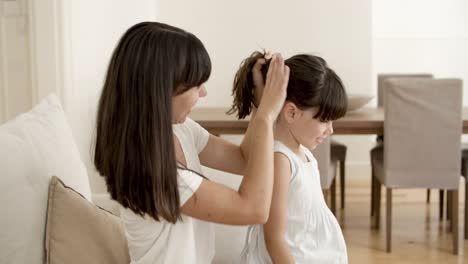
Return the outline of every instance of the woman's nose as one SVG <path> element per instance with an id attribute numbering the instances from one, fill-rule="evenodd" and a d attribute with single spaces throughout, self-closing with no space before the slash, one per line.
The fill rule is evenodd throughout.
<path id="1" fill-rule="evenodd" d="M 206 89 L 204 85 L 203 84 L 201 88 L 200 86 L 199 93 L 199 97 L 204 97 L 208 94 L 207 93 Z"/>

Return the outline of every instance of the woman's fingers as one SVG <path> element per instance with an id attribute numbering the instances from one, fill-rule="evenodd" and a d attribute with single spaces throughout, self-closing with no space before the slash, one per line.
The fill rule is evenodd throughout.
<path id="1" fill-rule="evenodd" d="M 263 90 L 264 84 L 265 86 L 265 81 L 262 74 L 261 69 L 264 64 L 266 64 L 266 60 L 263 58 L 261 58 L 257 60 L 252 69 L 253 79 L 254 85 L 256 90 L 261 89 L 259 90 Z"/>
<path id="2" fill-rule="evenodd" d="M 272 55 L 272 59 L 270 62 L 270 66 L 267 73 L 267 77 L 266 86 L 270 87 L 272 85 L 267 85 L 273 83 L 276 81 L 277 75 L 278 72 L 281 67 L 281 64 L 283 64 L 282 57 L 280 53 L 275 53 Z"/>
<path id="3" fill-rule="evenodd" d="M 265 64 L 266 64 L 266 60 L 263 58 L 259 58 L 254 65 L 253 70 L 258 71 L 260 71 L 262 66 Z"/>
<path id="4" fill-rule="evenodd" d="M 283 77 L 284 75 L 283 85 L 285 86 L 284 89 L 286 90 L 288 82 L 289 82 L 290 70 L 290 69 L 286 64 L 284 67 L 284 73 Z"/>
<path id="5" fill-rule="evenodd" d="M 264 93 L 260 107 L 263 110 L 275 119 L 280 112 L 286 98 L 286 93 L 287 85 L 289 78 L 289 68 L 284 63 L 283 57 L 279 53 L 274 55 L 270 65 L 264 90 Z"/>
<path id="6" fill-rule="evenodd" d="M 267 80 L 265 90 L 270 89 L 275 89 L 276 86 L 277 88 L 278 82 L 282 82 L 281 78 L 282 79 L 283 79 L 282 75 L 284 75 L 284 61 L 282 55 L 279 53 L 275 53 L 271 62 L 269 70 L 267 74 Z"/>

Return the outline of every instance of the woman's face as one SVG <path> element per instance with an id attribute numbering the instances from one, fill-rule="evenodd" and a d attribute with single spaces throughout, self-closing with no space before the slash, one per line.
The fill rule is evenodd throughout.
<path id="1" fill-rule="evenodd" d="M 189 89 L 183 93 L 172 97 L 172 108 L 173 118 L 172 123 L 177 124 L 184 123 L 187 117 L 197 102 L 199 98 L 205 97 L 208 94 L 203 83 L 202 85 L 195 87 Z"/>

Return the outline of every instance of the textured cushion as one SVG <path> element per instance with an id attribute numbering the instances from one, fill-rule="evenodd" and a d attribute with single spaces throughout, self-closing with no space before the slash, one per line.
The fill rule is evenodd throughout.
<path id="1" fill-rule="evenodd" d="M 336 160 L 332 161 L 330 157 L 331 157 L 330 150 L 330 137 L 329 137 L 315 148 L 312 152 L 317 161 L 320 174 L 320 180 L 322 189 L 326 190 L 330 188 L 333 181 L 336 175 Z"/>
<path id="2" fill-rule="evenodd" d="M 51 180 L 49 190 L 45 246 L 46 250 L 46 259 L 48 264 L 63 263 L 71 264 L 76 263 L 102 263 L 125 264 L 130 263 L 127 241 L 125 235 L 124 228 L 119 218 L 91 203 L 78 193 L 72 189 L 64 185 L 55 175 Z"/>
<path id="3" fill-rule="evenodd" d="M 414 74 L 406 73 L 391 73 L 387 74 L 379 74 L 378 77 L 378 88 L 377 86 L 378 94 L 377 102 L 378 106 L 383 106 L 385 101 L 384 94 L 385 86 L 386 88 L 385 80 L 392 78 L 394 79 L 397 78 L 434 78 L 433 74 L 427 73 L 412 73 Z"/>
<path id="4" fill-rule="evenodd" d="M 62 175 L 63 179 L 71 186 L 89 199 L 91 194 L 87 173 L 73 138 L 72 133 L 58 99 L 55 95 L 50 95 L 29 112 L 18 116 L 0 127 L 0 200 L 2 204 L 2 217 L 0 217 L 0 263 L 44 263 L 44 250 L 43 246 L 49 181 L 52 175 Z"/>
<path id="5" fill-rule="evenodd" d="M 458 79 L 447 79 L 400 78 L 386 80 L 385 101 L 384 152 L 383 169 L 383 184 L 391 188 L 422 188 L 457 189 L 459 184 L 461 157 L 462 107 L 462 81 Z"/>

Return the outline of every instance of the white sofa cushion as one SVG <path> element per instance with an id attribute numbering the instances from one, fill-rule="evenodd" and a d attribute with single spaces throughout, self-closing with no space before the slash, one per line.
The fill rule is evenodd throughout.
<path id="1" fill-rule="evenodd" d="M 2 217 L 0 217 L 0 263 L 44 263 L 44 240 L 49 180 L 54 175 L 61 177 L 69 186 L 78 191 L 89 200 L 91 200 L 91 193 L 86 169 L 83 163 L 58 98 L 51 94 L 29 112 L 20 115 L 0 127 L 0 200 L 2 204 Z"/>

